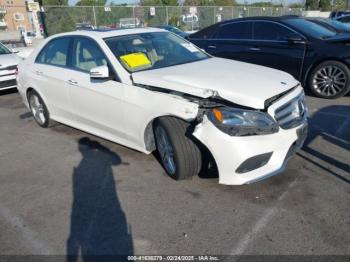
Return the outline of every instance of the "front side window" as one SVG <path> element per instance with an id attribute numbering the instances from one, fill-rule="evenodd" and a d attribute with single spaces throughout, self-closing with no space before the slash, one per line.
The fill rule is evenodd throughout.
<path id="1" fill-rule="evenodd" d="M 124 68 L 130 72 L 162 68 L 182 64 L 193 62 L 209 58 L 209 56 L 199 49 L 179 36 L 166 32 L 157 32 L 153 33 L 145 33 L 112 37 L 104 40 L 114 55 L 124 67 Z"/>
<path id="2" fill-rule="evenodd" d="M 345 17 L 341 17 L 337 19 L 339 21 L 345 23 L 349 23 L 350 21 L 350 16 L 343 16 Z"/>
<path id="3" fill-rule="evenodd" d="M 327 28 L 323 26 L 304 19 L 297 18 L 293 18 L 291 19 L 286 19 L 285 21 L 291 26 L 295 28 L 299 31 L 306 34 L 306 35 L 319 39 L 323 39 L 331 37 L 336 35 L 336 32 Z"/>
<path id="4" fill-rule="evenodd" d="M 216 38 L 223 39 L 252 39 L 252 22 L 235 22 L 237 23 L 233 23 L 221 26 L 218 30 L 218 32 L 216 36 Z"/>
<path id="5" fill-rule="evenodd" d="M 104 54 L 98 46 L 93 40 L 86 38 L 77 38 L 74 43 L 73 55 L 72 60 L 72 67 L 81 71 L 88 72 L 93 68 L 104 65 L 107 65 L 107 60 Z"/>
<path id="6" fill-rule="evenodd" d="M 67 66 L 67 56 L 69 48 L 70 38 L 59 38 L 53 40 L 48 43 L 40 53 L 36 60 L 37 63 L 39 63 L 58 66 Z"/>
<path id="7" fill-rule="evenodd" d="M 284 41 L 293 36 L 298 36 L 296 33 L 283 26 L 276 23 L 260 21 L 254 23 L 254 39 L 257 40 L 281 41 Z"/>

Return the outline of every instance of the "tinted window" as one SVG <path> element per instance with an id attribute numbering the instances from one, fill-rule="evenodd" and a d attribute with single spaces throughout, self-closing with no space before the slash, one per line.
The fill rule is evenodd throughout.
<path id="1" fill-rule="evenodd" d="M 255 22 L 254 25 L 254 39 L 260 40 L 264 40 L 281 41 L 285 40 L 289 37 L 297 35 L 292 31 L 281 25 L 275 23 L 269 22 Z"/>
<path id="2" fill-rule="evenodd" d="M 60 39 L 56 39 L 49 42 L 40 53 L 36 60 L 36 62 L 45 64 L 61 66 L 67 66 L 67 56 L 69 48 L 70 38 L 58 38 Z"/>
<path id="3" fill-rule="evenodd" d="M 194 38 L 192 39 L 199 38 L 205 38 L 203 39 L 211 38 L 215 32 L 217 28 L 217 25 L 214 25 L 210 26 L 197 32 L 190 35 L 190 38 Z"/>
<path id="4" fill-rule="evenodd" d="M 93 68 L 104 65 L 107 65 L 107 60 L 104 54 L 97 44 L 94 41 L 87 38 L 77 38 L 74 42 L 74 48 L 72 62 L 72 67 L 79 70 L 89 72 Z"/>
<path id="5" fill-rule="evenodd" d="M 228 24 L 222 26 L 218 29 L 218 33 L 216 34 L 216 38 L 227 39 L 252 39 L 252 22 L 238 22 L 234 23 Z"/>
<path id="6" fill-rule="evenodd" d="M 304 19 L 295 18 L 297 19 L 288 19 L 284 21 L 287 23 L 298 30 L 312 37 L 321 39 L 333 36 L 337 34 L 332 30 L 320 25 Z"/>
<path id="7" fill-rule="evenodd" d="M 344 16 L 346 17 L 341 17 L 337 19 L 338 21 L 348 23 L 350 22 L 350 16 Z"/>

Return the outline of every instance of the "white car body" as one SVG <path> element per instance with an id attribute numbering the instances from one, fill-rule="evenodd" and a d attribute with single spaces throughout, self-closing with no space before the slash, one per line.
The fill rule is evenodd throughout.
<path id="1" fill-rule="evenodd" d="M 166 32 L 162 29 L 144 28 L 140 29 L 117 30 L 105 32 L 83 31 L 60 34 L 47 39 L 24 61 L 19 65 L 18 88 L 24 102 L 28 107 L 27 92 L 31 88 L 37 91 L 46 103 L 52 119 L 148 154 L 155 150 L 152 123 L 156 118 L 163 116 L 174 116 L 189 122 L 196 120 L 201 110 L 198 102 L 187 99 L 185 95 L 191 95 L 203 100 L 218 96 L 233 104 L 259 110 L 264 110 L 275 119 L 275 111 L 283 106 L 284 111 L 293 110 L 291 102 L 303 96 L 303 90 L 298 81 L 288 74 L 274 69 L 220 58 L 212 58 L 191 63 L 132 73 L 128 72 L 115 57 L 103 39 L 120 35 L 137 34 L 148 32 Z M 232 136 L 221 131 L 204 115 L 201 120 L 195 127 L 193 134 L 200 142 L 208 148 L 215 160 L 219 173 L 219 183 L 233 185 L 250 183 L 283 171 L 291 152 L 302 145 L 304 137 L 298 137 L 297 130 L 306 125 L 306 118 L 295 127 L 287 129 L 279 128 L 278 132 L 272 134 L 244 136 Z M 35 63 L 36 58 L 42 48 L 54 37 L 82 36 L 92 38 L 102 49 L 109 61 L 113 61 L 113 66 L 121 82 L 114 81 L 92 82 L 89 74 L 65 68 Z M 243 162 L 251 157 L 269 152 L 273 155 L 265 165 L 245 173 L 239 173 L 235 171 Z M 266 101 L 281 94 L 270 104 L 266 106 Z M 141 86 L 156 86 L 157 90 L 144 88 Z"/>

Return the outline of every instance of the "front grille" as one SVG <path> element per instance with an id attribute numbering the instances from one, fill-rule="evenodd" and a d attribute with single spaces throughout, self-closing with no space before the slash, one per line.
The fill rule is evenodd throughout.
<path id="1" fill-rule="evenodd" d="M 275 118 L 279 125 L 284 129 L 289 129 L 297 126 L 301 124 L 304 120 L 307 114 L 307 110 L 306 110 L 304 98 L 304 94 L 302 94 L 297 97 L 291 100 L 285 104 L 275 110 Z"/>
<path id="2" fill-rule="evenodd" d="M 14 66 L 3 67 L 5 68 L 0 68 L 0 70 L 16 70 L 17 69 L 17 65 L 12 65 Z"/>
<path id="3" fill-rule="evenodd" d="M 16 79 L 11 79 L 13 80 L 1 81 L 0 84 L 0 89 L 3 88 L 9 87 L 12 86 L 16 86 Z"/>

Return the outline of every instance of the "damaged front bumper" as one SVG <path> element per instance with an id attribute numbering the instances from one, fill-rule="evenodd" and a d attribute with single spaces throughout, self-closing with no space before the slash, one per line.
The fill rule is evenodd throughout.
<path id="1" fill-rule="evenodd" d="M 241 136 L 232 136 L 223 132 L 219 129 L 204 115 L 203 121 L 196 126 L 193 135 L 207 147 L 215 160 L 219 174 L 219 183 L 229 185 L 239 185 L 252 183 L 276 174 L 282 172 L 291 156 L 302 146 L 306 138 L 307 132 L 307 120 L 306 113 L 304 119 L 294 127 L 288 129 L 280 128 L 276 133 L 263 135 Z M 269 111 L 274 110 L 282 104 L 288 104 L 288 101 L 295 98 L 297 94 L 300 94 L 301 90 L 297 90 L 270 107 Z"/>
<path id="2" fill-rule="evenodd" d="M 306 136 L 306 131 L 307 124 L 305 123 L 295 128 L 287 130 L 280 129 L 278 133 L 268 135 L 237 137 L 233 137 L 224 133 L 218 129 L 206 118 L 196 128 L 193 134 L 199 140 L 209 149 L 215 159 L 219 174 L 219 184 L 239 185 L 252 183 L 283 171 L 289 158 L 302 146 Z M 258 163 L 253 163 L 251 165 L 255 165 L 264 164 L 248 172 L 239 172 L 241 165 L 251 158 L 253 162 L 255 158 L 260 156 L 266 156 L 266 158 L 260 157 L 260 160 L 257 159 Z M 299 130 L 303 130 L 301 133 Z"/>

